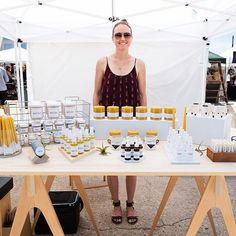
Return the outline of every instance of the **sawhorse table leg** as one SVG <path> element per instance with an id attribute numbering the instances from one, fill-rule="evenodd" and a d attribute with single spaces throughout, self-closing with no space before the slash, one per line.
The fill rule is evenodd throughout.
<path id="1" fill-rule="evenodd" d="M 236 234 L 236 227 L 235 220 L 230 199 L 228 194 L 227 185 L 224 176 L 218 176 L 220 177 L 212 176 L 211 175 L 208 182 L 194 215 L 189 226 L 186 236 L 191 236 L 196 235 L 199 228 L 200 227 L 203 220 L 208 211 L 212 208 L 218 208 L 221 210 L 223 218 L 225 222 L 226 227 L 230 236 L 235 236 Z"/>
<path id="2" fill-rule="evenodd" d="M 53 234 L 59 236 L 64 236 L 64 233 L 62 229 L 59 221 L 53 207 L 47 191 L 41 177 L 39 176 L 25 176 L 21 194 L 17 208 L 15 217 L 10 234 L 12 236 L 20 235 L 29 211 L 30 210 L 35 207 L 39 208 L 44 215 L 47 222 Z M 30 188 L 34 188 L 33 190 Z"/>
<path id="3" fill-rule="evenodd" d="M 166 189 L 161 202 L 154 219 L 153 222 L 149 236 L 152 236 L 156 226 L 157 226 L 158 222 L 163 211 L 172 192 L 176 184 L 178 177 L 176 176 L 171 176 L 166 188 Z M 197 184 L 199 191 L 202 196 L 203 193 L 205 188 L 203 178 L 198 176 L 199 177 L 195 177 L 195 180 Z M 207 214 L 212 228 L 213 234 L 216 236 L 216 230 L 211 212 L 209 211 Z"/>

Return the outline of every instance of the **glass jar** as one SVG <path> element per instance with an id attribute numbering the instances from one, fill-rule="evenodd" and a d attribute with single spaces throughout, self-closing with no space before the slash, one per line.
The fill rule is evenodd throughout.
<path id="1" fill-rule="evenodd" d="M 48 120 L 44 121 L 44 131 L 49 132 L 51 132 L 53 129 L 53 122 L 51 120 Z"/>
<path id="2" fill-rule="evenodd" d="M 105 117 L 105 106 L 95 106 L 93 107 L 94 119 L 104 119 Z"/>
<path id="3" fill-rule="evenodd" d="M 162 118 L 162 110 L 164 110 L 160 107 L 151 107 L 150 110 L 150 119 L 153 120 L 161 120 Z"/>
<path id="4" fill-rule="evenodd" d="M 75 124 L 74 119 L 67 119 L 65 120 L 66 128 L 71 129 L 72 129 L 73 126 L 74 128 L 74 122 Z"/>
<path id="5" fill-rule="evenodd" d="M 136 119 L 139 120 L 146 120 L 147 118 L 147 107 L 145 106 L 140 106 L 136 107 Z"/>
<path id="6" fill-rule="evenodd" d="M 146 136 L 144 137 L 145 147 L 146 149 L 150 150 L 154 150 L 156 149 L 156 145 L 158 142 L 157 135 L 159 133 L 155 130 L 147 130 L 146 132 Z"/>
<path id="7" fill-rule="evenodd" d="M 110 119 L 115 120 L 113 119 L 118 119 L 119 117 L 119 107 L 117 106 L 108 106 L 107 109 L 107 118 Z"/>
<path id="8" fill-rule="evenodd" d="M 114 129 L 116 130 L 110 130 L 109 133 L 109 137 L 108 142 L 110 143 L 114 150 L 118 150 L 121 145 L 122 141 L 122 138 L 121 131 L 117 129 L 118 130 Z"/>
<path id="9" fill-rule="evenodd" d="M 64 126 L 64 122 L 61 120 L 56 120 L 55 123 L 55 128 L 57 131 L 61 131 L 62 130 Z"/>
<path id="10" fill-rule="evenodd" d="M 176 109 L 173 107 L 167 107 L 165 108 L 164 109 L 164 120 L 168 120 L 172 121 L 175 113 L 176 113 Z"/>
<path id="11" fill-rule="evenodd" d="M 53 134 L 53 138 L 54 142 L 59 144 L 60 142 L 61 144 L 61 138 L 62 132 L 60 131 L 54 131 Z"/>
<path id="12" fill-rule="evenodd" d="M 30 124 L 26 123 L 22 122 L 24 123 L 20 123 L 18 127 L 18 132 L 21 134 L 28 134 L 29 130 L 29 125 Z"/>
<path id="13" fill-rule="evenodd" d="M 127 120 L 132 120 L 133 118 L 133 107 L 131 106 L 124 106 L 121 108 L 122 118 L 122 119 Z"/>
<path id="14" fill-rule="evenodd" d="M 32 132 L 36 133 L 41 132 L 41 122 L 39 121 L 33 121 L 32 124 Z"/>
<path id="15" fill-rule="evenodd" d="M 43 134 L 42 132 L 41 138 L 42 144 L 49 144 L 50 142 L 50 137 L 51 137 L 50 133 L 44 132 Z"/>

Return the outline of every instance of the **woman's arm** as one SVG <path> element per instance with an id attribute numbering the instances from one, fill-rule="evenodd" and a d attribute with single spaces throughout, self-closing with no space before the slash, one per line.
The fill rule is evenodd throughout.
<path id="1" fill-rule="evenodd" d="M 138 58 L 137 63 L 138 68 L 137 69 L 138 71 L 137 76 L 138 74 L 139 88 L 141 99 L 141 105 L 143 106 L 147 106 L 147 102 L 146 89 L 146 68 L 144 62 Z"/>
<path id="2" fill-rule="evenodd" d="M 102 82 L 103 76 L 104 78 L 105 64 L 106 60 L 105 57 L 100 59 L 99 59 L 96 64 L 95 81 L 94 85 L 93 102 L 93 106 L 99 105 L 99 101 L 101 89 Z"/>

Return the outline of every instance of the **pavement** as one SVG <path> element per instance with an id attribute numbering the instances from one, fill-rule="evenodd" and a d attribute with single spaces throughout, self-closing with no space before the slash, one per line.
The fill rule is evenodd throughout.
<path id="1" fill-rule="evenodd" d="M 119 177 L 120 183 L 120 196 L 123 213 L 123 223 L 119 225 L 115 225 L 111 222 L 112 204 L 108 187 L 89 189 L 86 191 L 90 200 L 91 205 L 101 236 L 144 236 L 149 234 L 153 220 L 169 179 L 169 177 L 138 177 L 138 182 L 135 195 L 135 208 L 139 217 L 139 222 L 135 225 L 130 225 L 126 222 L 125 215 L 125 202 L 126 198 L 125 183 L 125 177 Z M 153 235 L 166 236 L 180 236 L 185 235 L 199 200 L 200 196 L 194 177 L 179 177 L 176 185 L 171 195 Z M 88 218 L 87 211 L 83 209 L 80 216 L 80 221 L 77 234 L 70 234 L 70 236 L 92 236 L 96 234 Z M 224 236 L 228 235 L 223 219 L 219 210 L 215 208 L 212 212 L 215 223 L 218 236 Z M 234 214 L 236 217 L 236 177 L 226 177 L 228 188 L 233 208 Z M 66 190 L 71 189 L 68 177 L 57 177 L 54 182 L 52 188 L 54 190 Z M 12 195 L 13 206 L 15 205 L 19 196 L 19 187 L 22 182 L 23 177 L 14 177 L 14 188 L 11 193 Z M 200 236 L 213 235 L 208 219 L 206 217 L 197 235 Z M 83 177 L 82 180 L 85 186 L 98 184 L 102 182 L 102 177 Z"/>

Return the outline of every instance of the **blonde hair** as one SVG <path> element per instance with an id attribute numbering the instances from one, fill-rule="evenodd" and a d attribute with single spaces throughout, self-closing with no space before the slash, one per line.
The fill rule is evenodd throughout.
<path id="1" fill-rule="evenodd" d="M 114 36 L 114 31 L 117 26 L 122 24 L 128 26 L 131 32 L 132 35 L 132 29 L 127 20 L 125 19 L 123 19 L 121 20 L 117 23 L 114 25 L 112 32 L 112 36 Z"/>

